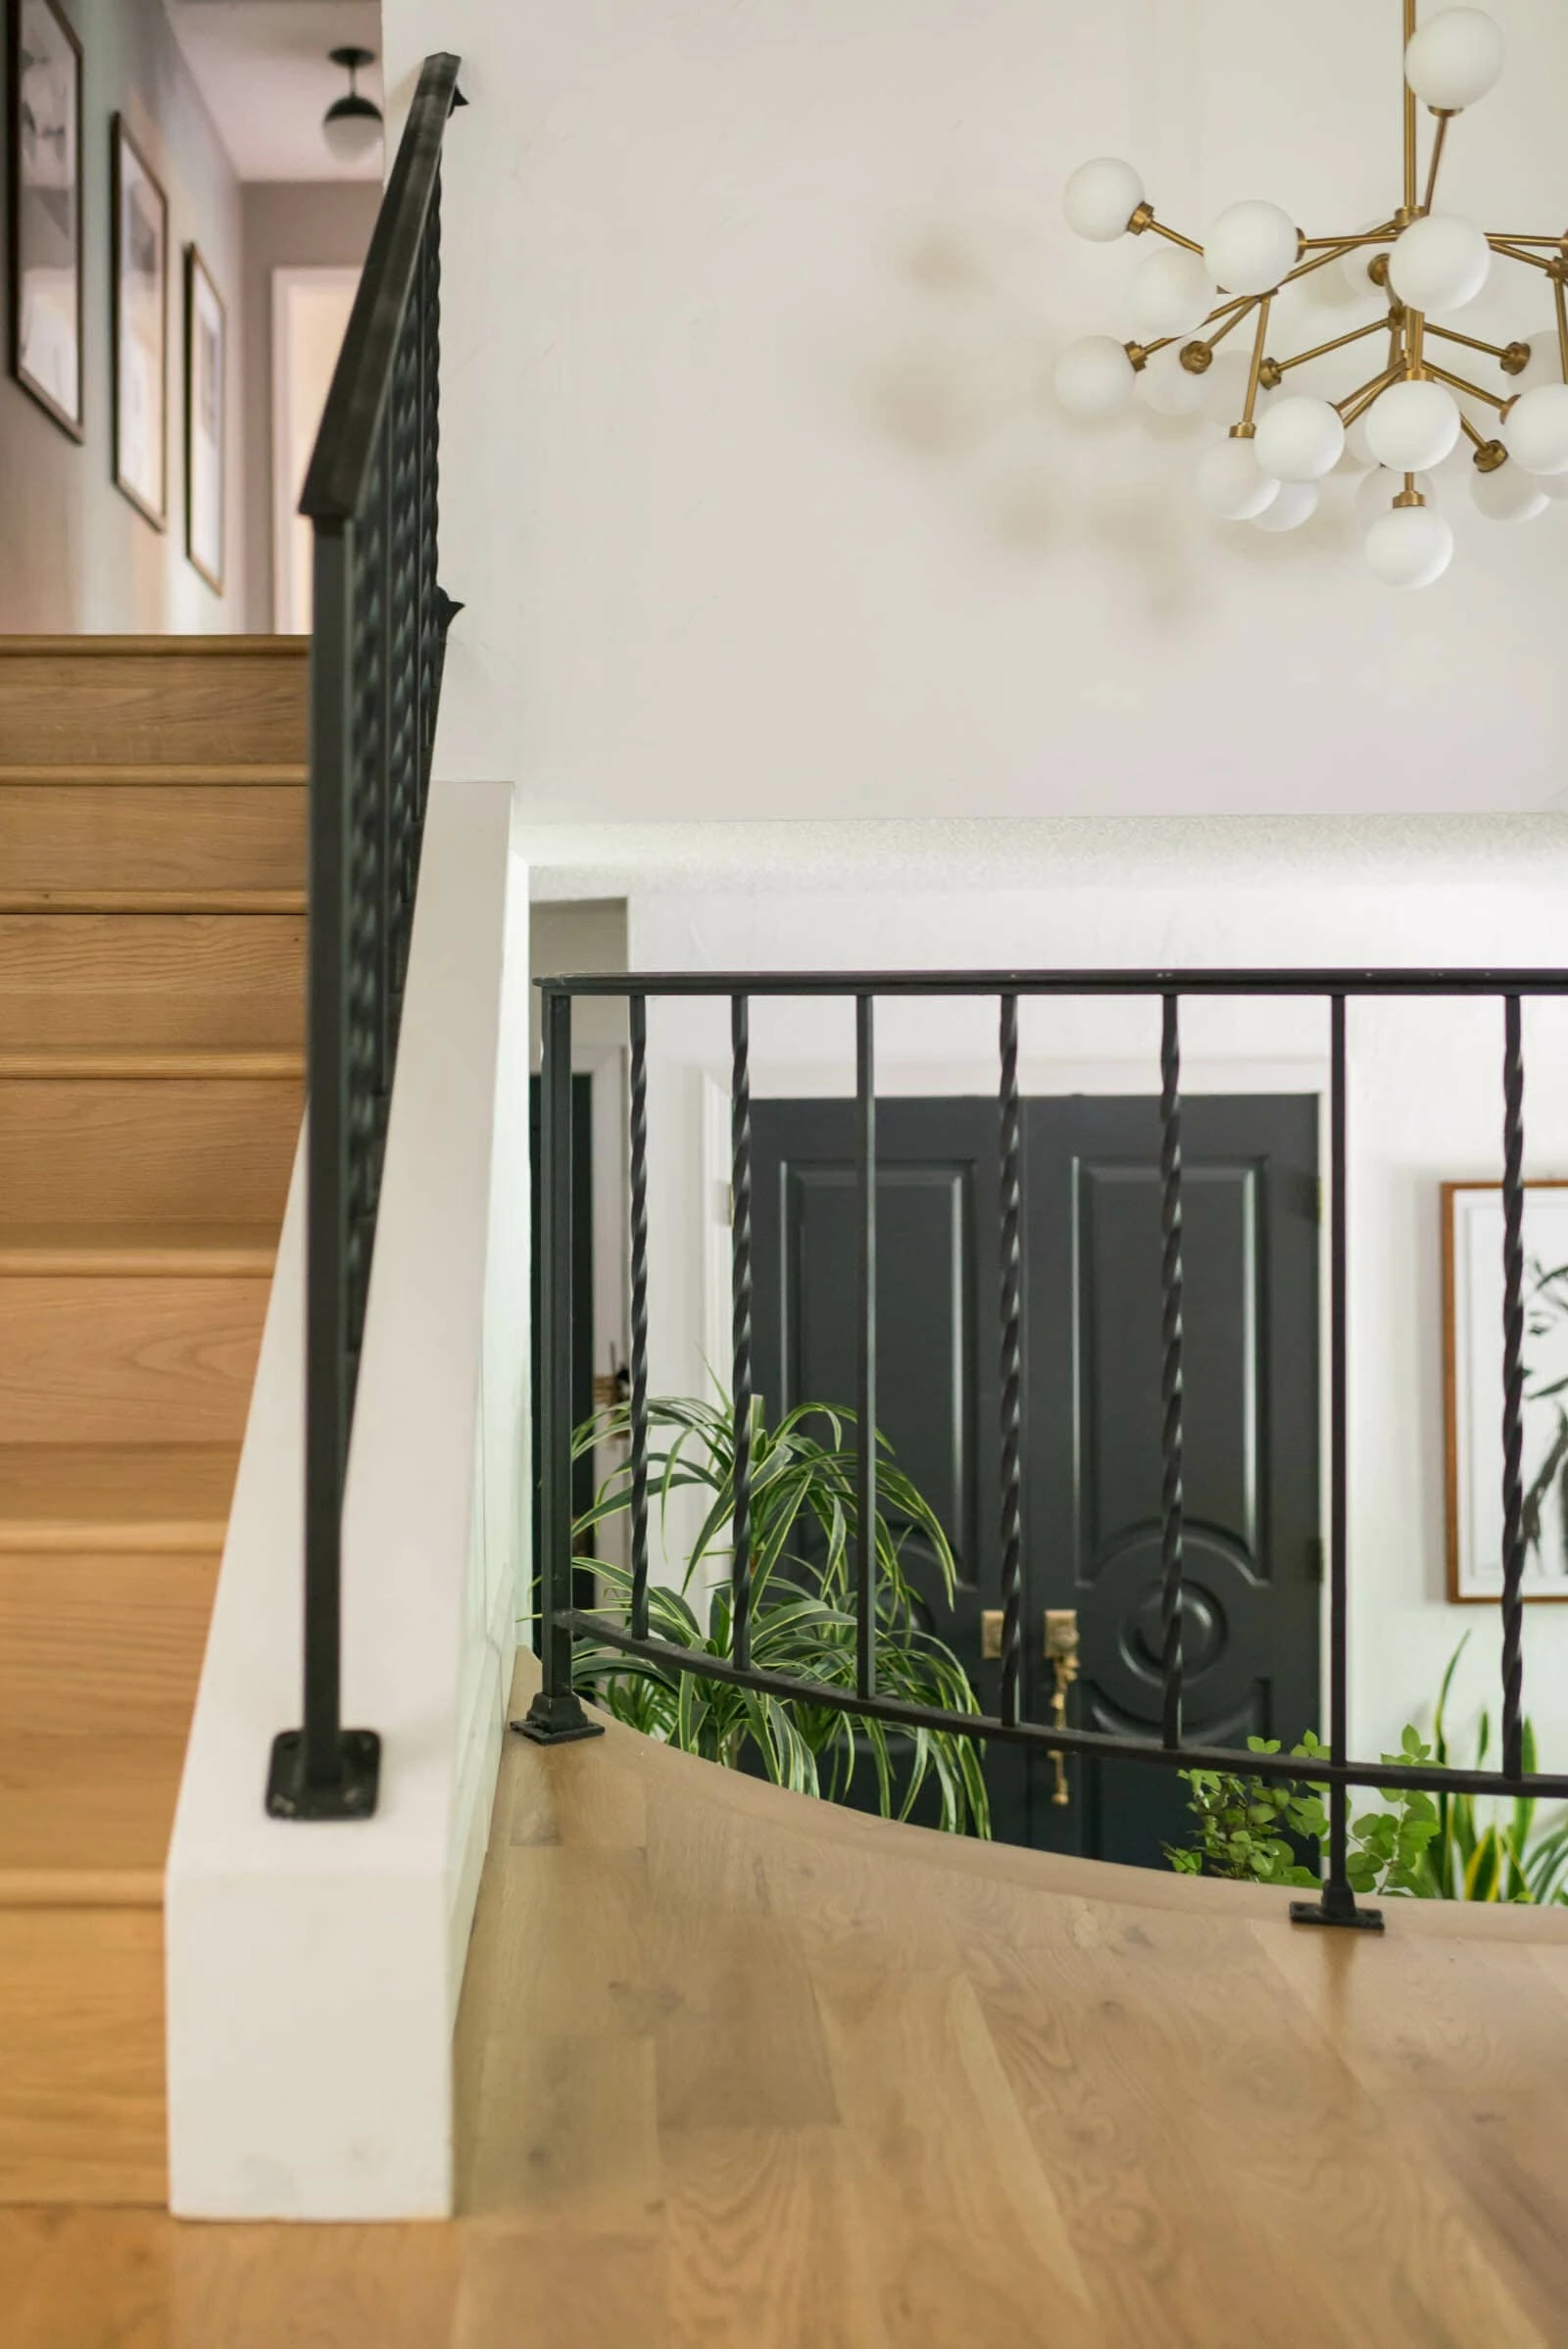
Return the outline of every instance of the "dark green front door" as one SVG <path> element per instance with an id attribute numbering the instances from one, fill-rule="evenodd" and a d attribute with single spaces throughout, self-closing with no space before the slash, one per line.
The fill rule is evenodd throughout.
<path id="1" fill-rule="evenodd" d="M 1295 1737 L 1318 1718 L 1318 1266 L 1316 1103 L 1312 1100 L 1198 1098 L 1184 1104 L 1186 1261 L 1187 1736 L 1242 1745 L 1250 1733 Z M 1048 1719 L 1054 1681 L 1043 1650 L 1046 1609 L 1077 1612 L 1083 1665 L 1068 1715 L 1075 1725 L 1152 1737 L 1158 1726 L 1160 1253 L 1157 1118 L 1152 1101 L 1073 1097 L 1025 1103 L 1025 1700 L 1031 1718 Z M 882 1428 L 941 1517 L 959 1562 L 959 1592 L 949 1608 L 932 1561 L 907 1553 L 934 1625 L 958 1652 L 988 1711 L 997 1707 L 999 1668 L 982 1657 L 983 1616 L 1000 1605 L 998 1111 L 988 1100 L 891 1100 L 879 1104 L 879 1370 Z M 846 1402 L 855 1396 L 853 1102 L 764 1101 L 755 1104 L 758 1383 L 771 1413 L 807 1398 Z M 1152 1866 L 1183 1825 L 1182 1788 L 1164 1772 L 1140 1764 L 1066 1765 L 1064 1805 L 1054 1761 L 993 1746 L 988 1765 L 997 1832 L 1008 1839 Z"/>

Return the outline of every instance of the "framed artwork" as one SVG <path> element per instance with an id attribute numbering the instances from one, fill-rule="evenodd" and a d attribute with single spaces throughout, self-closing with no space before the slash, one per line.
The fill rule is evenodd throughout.
<path id="1" fill-rule="evenodd" d="M 185 444 L 186 556 L 214 591 L 222 593 L 224 580 L 226 346 L 226 310 L 196 245 L 191 244 L 185 255 Z"/>
<path id="2" fill-rule="evenodd" d="M 1448 1595 L 1456 1603 L 1497 1601 L 1502 1589 L 1503 1218 L 1501 1185 L 1448 1183 L 1442 1187 L 1447 1494 Z M 1568 1182 L 1525 1185 L 1523 1483 L 1526 1554 L 1523 1593 L 1527 1599 L 1568 1601 Z"/>
<path id="3" fill-rule="evenodd" d="M 162 529 L 167 514 L 168 301 L 168 200 L 121 116 L 112 123 L 112 265 L 114 379 L 114 477 L 118 485 L 150 522 Z"/>
<path id="4" fill-rule="evenodd" d="M 82 56 L 76 35 L 54 0 L 11 0 L 9 72 L 10 232 L 10 360 L 13 375 L 64 430 L 79 441 L 83 436 L 83 217 L 81 171 Z"/>

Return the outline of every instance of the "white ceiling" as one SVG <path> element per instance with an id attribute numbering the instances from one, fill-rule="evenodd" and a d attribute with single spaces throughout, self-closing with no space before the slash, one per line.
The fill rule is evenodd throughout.
<path id="1" fill-rule="evenodd" d="M 380 148 L 349 168 L 337 163 L 326 148 L 320 123 L 328 104 L 348 90 L 347 74 L 327 59 L 331 48 L 354 44 L 375 51 L 377 63 L 360 73 L 359 89 L 378 105 L 382 105 L 380 0 L 166 0 L 167 13 L 180 46 L 241 179 L 314 181 L 337 178 L 378 179 L 383 171 Z"/>

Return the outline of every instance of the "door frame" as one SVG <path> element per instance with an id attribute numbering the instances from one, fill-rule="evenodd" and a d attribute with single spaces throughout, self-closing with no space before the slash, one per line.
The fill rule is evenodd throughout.
<path id="1" fill-rule="evenodd" d="M 1332 1068 L 1328 1054 L 1276 1059 L 1201 1051 L 1183 1055 L 1182 1096 L 1276 1094 L 1317 1100 L 1319 1137 L 1319 1426 L 1330 1426 L 1332 1352 L 1331 1156 L 1329 1142 Z M 704 1071 L 699 1157 L 704 1214 L 702 1327 L 714 1364 L 727 1366 L 730 1319 L 729 1224 L 706 1203 L 728 1196 L 729 1172 L 729 1090 L 710 1068 Z M 1115 1056 L 1071 1061 L 1024 1054 L 1019 1061 L 1019 1093 L 1026 1099 L 1157 1094 L 1148 1061 Z M 975 1063 L 921 1062 L 906 1055 L 878 1057 L 877 1098 L 984 1098 L 993 1088 L 978 1082 Z M 855 1099 L 854 1074 L 842 1063 L 797 1063 L 767 1057 L 751 1063 L 753 1100 Z M 1328 1718 L 1330 1655 L 1330 1584 L 1325 1571 L 1319 1616 L 1319 1723 Z M 1331 1523 L 1332 1446 L 1319 1444 L 1319 1522 Z"/>

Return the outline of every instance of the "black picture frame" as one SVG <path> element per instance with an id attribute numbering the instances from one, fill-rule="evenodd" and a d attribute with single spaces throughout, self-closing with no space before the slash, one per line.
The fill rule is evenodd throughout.
<path id="1" fill-rule="evenodd" d="M 9 0 L 7 45 L 8 123 L 8 358 L 11 376 L 65 433 L 79 443 L 85 439 L 83 78 L 83 45 L 57 0 Z M 72 118 L 69 130 L 56 123 L 42 135 L 63 140 L 72 162 L 70 226 L 63 232 L 74 271 L 74 409 L 28 363 L 24 294 L 34 241 L 60 243 L 59 226 L 51 232 L 44 191 L 24 180 L 24 145 L 40 136 L 33 106 L 40 81 L 35 72 L 24 76 L 30 25 L 46 21 L 59 45 L 56 53 L 69 61 Z"/>
<path id="2" fill-rule="evenodd" d="M 113 475 L 116 485 L 152 526 L 162 531 L 167 526 L 169 475 L 169 207 L 166 193 L 122 116 L 117 113 L 111 121 L 111 314 L 113 409 Z M 144 187 L 152 199 L 156 214 L 139 213 L 140 224 L 156 218 L 157 291 L 154 301 L 134 305 L 156 323 L 158 343 L 156 367 L 147 382 L 131 383 L 125 337 L 133 330 L 134 312 L 125 264 L 127 230 L 132 222 L 131 198 Z M 151 389 L 156 391 L 156 428 L 147 437 L 157 456 L 156 498 L 145 473 L 133 472 L 134 445 L 144 395 Z"/>
<path id="3" fill-rule="evenodd" d="M 197 245 L 192 241 L 184 251 L 184 470 L 186 558 L 209 587 L 220 596 L 225 591 L 226 536 L 228 355 L 226 305 Z M 215 510 L 216 545 L 201 542 L 207 502 L 201 497 L 202 422 L 209 388 L 202 360 L 201 330 L 204 292 L 216 312 L 217 339 L 215 423 L 216 501 Z"/>

